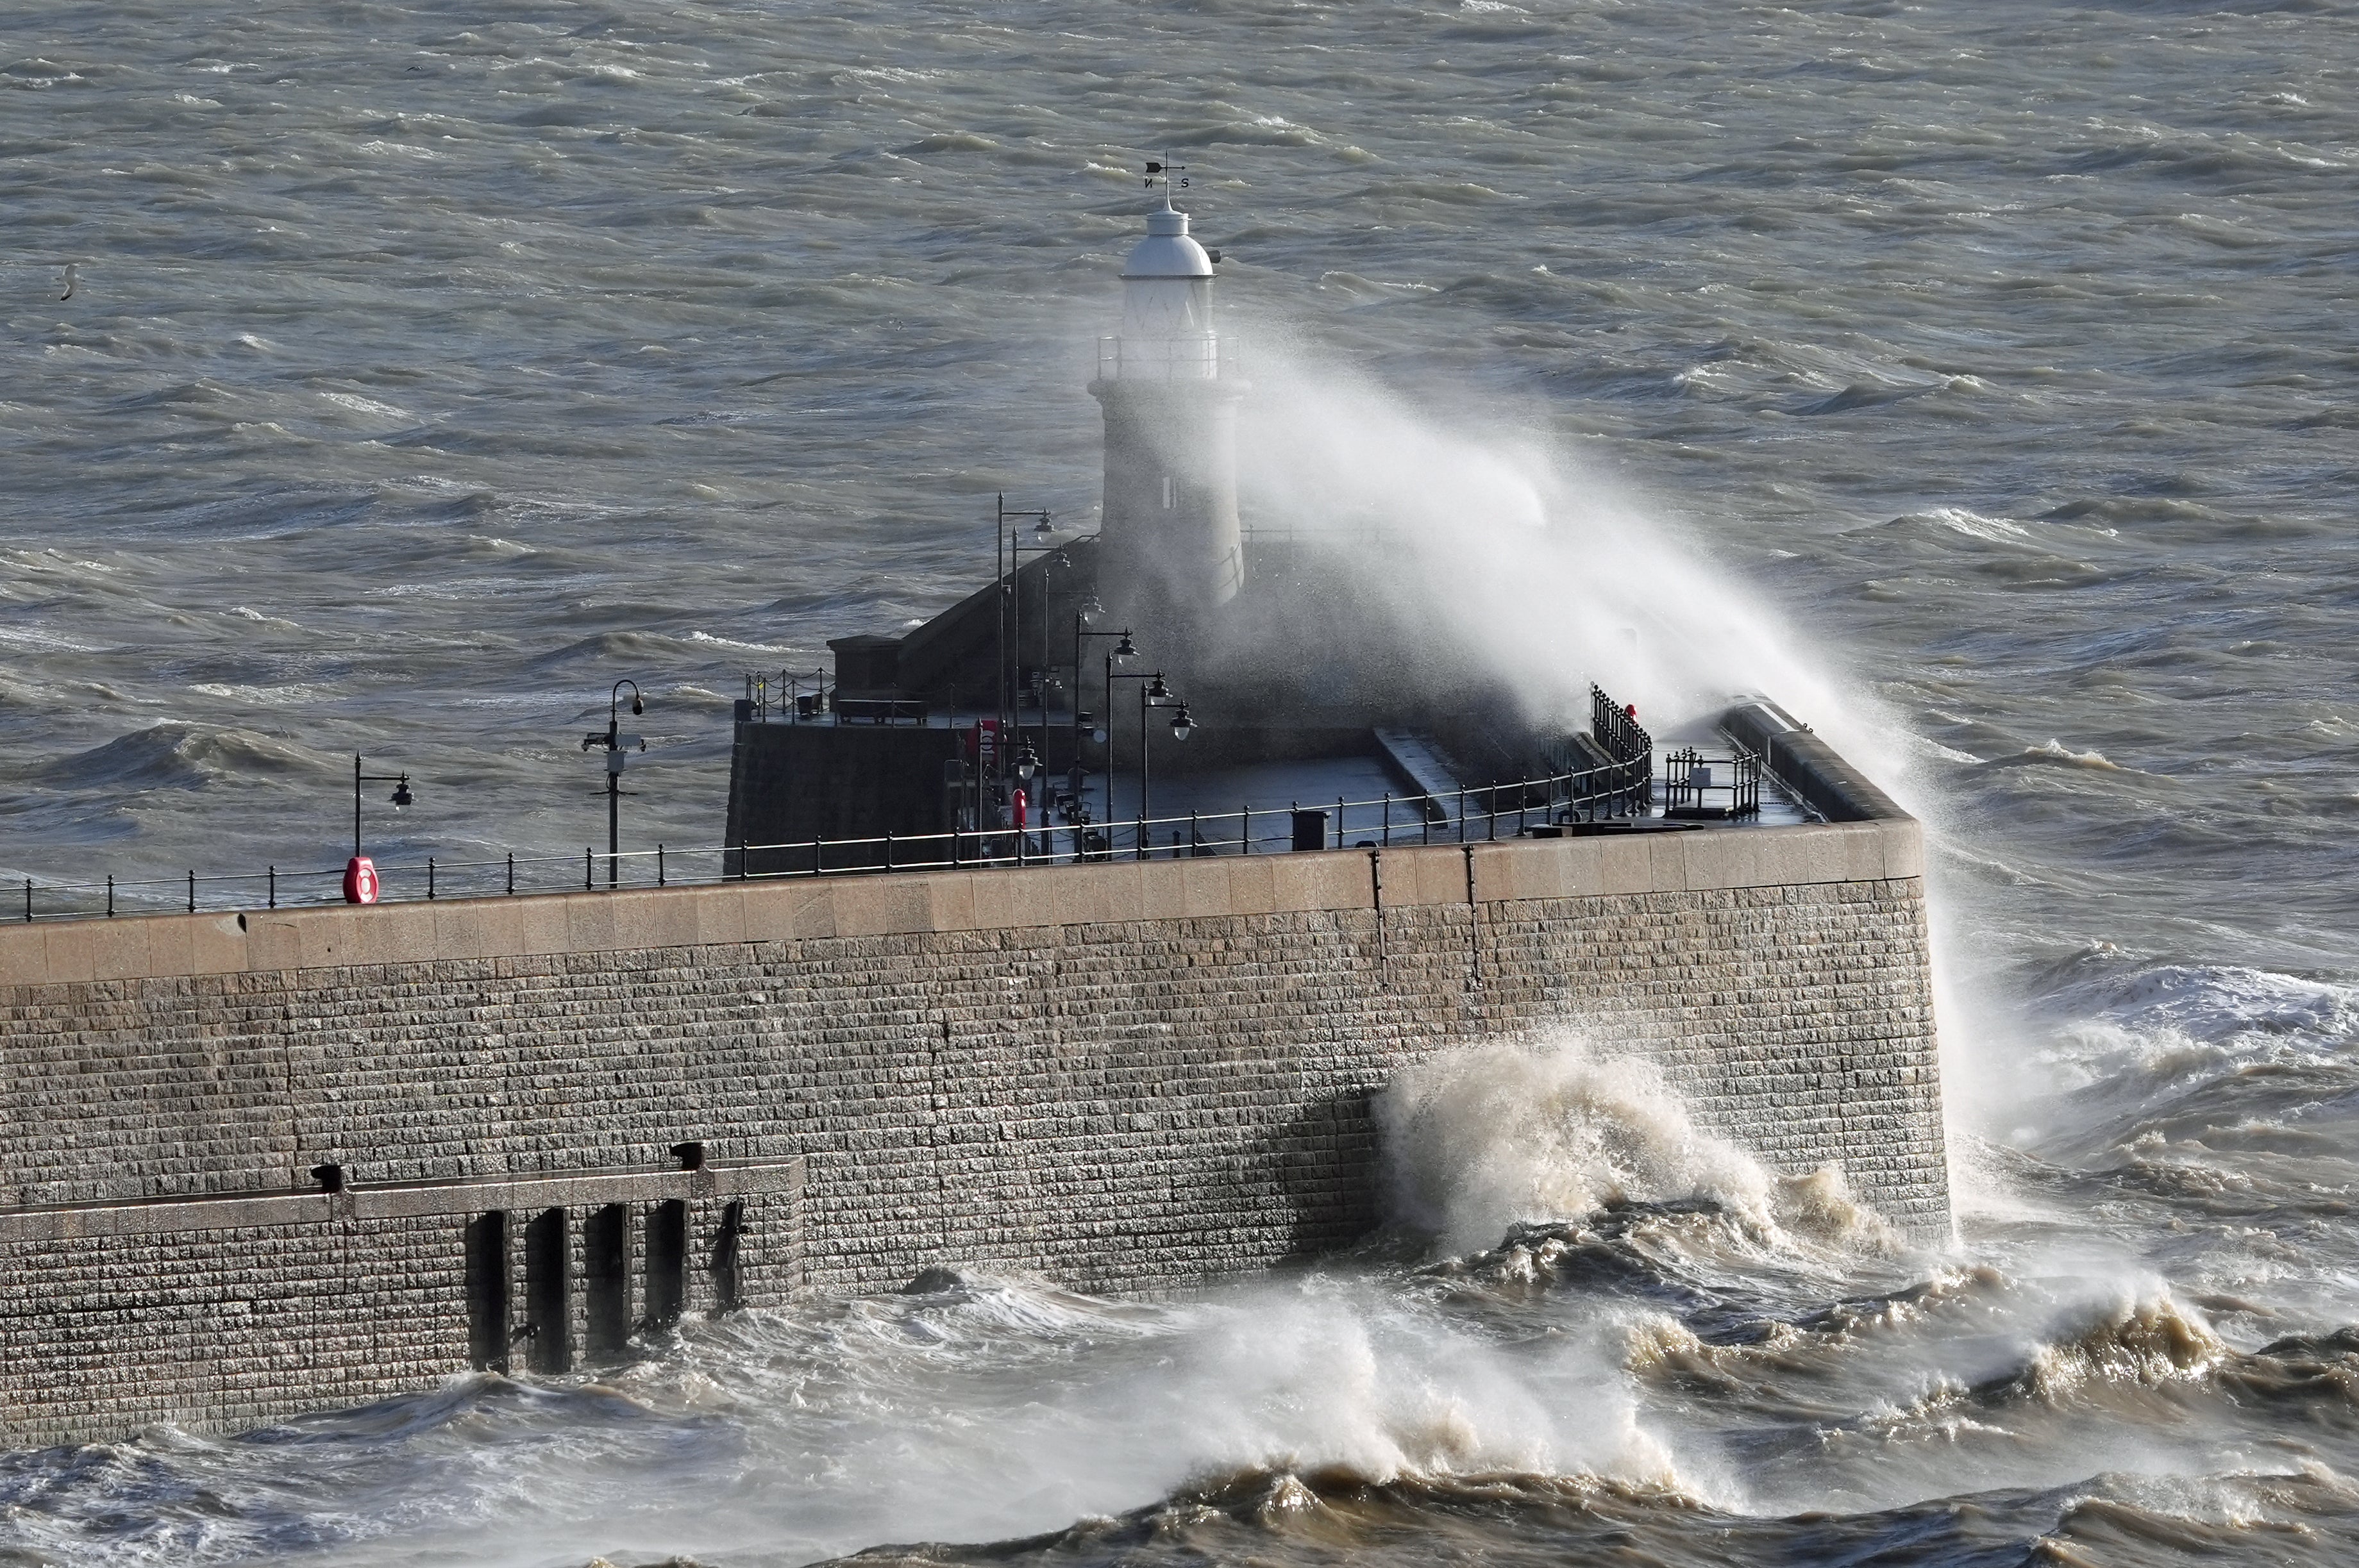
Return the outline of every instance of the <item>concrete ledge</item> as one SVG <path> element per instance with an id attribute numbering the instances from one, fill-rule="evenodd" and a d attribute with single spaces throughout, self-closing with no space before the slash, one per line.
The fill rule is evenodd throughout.
<path id="1" fill-rule="evenodd" d="M 0 1241 L 46 1241 L 325 1222 L 331 1218 L 331 1195 L 321 1192 L 244 1195 L 0 1210 Z"/>
<path id="2" fill-rule="evenodd" d="M 0 926 L 0 989 L 68 983 L 777 942 L 1372 909 L 1378 899 L 1392 906 L 1463 904 L 1921 878 L 1924 860 L 1919 825 L 1885 800 L 1886 815 L 1822 824 L 1408 846 L 1327 851 L 971 871 L 870 874 L 380 905 L 116 917 Z"/>
<path id="3" fill-rule="evenodd" d="M 1832 823 L 1912 820 L 1883 791 L 1809 730 L 1767 702 L 1748 702 L 1731 709 L 1721 719 L 1721 728 L 1741 745 L 1761 756 L 1771 773 Z"/>
<path id="4" fill-rule="evenodd" d="M 327 1223 L 338 1219 L 372 1219 L 470 1215 L 498 1209 L 519 1210 L 802 1192 L 807 1162 L 799 1157 L 782 1162 L 712 1164 L 698 1170 L 598 1170 L 478 1180 L 356 1185 L 336 1195 L 322 1191 L 267 1192 L 0 1209 L 0 1241 L 45 1241 Z"/>

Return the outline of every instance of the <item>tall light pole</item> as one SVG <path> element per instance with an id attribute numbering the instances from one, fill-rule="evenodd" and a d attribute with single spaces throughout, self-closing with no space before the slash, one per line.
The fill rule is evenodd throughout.
<path id="1" fill-rule="evenodd" d="M 1002 589 L 1002 612 L 999 618 L 1000 651 L 1000 718 L 1004 728 L 1016 729 L 1016 713 L 1013 673 L 1010 662 L 1010 620 L 1014 622 L 1013 641 L 1015 662 L 1021 663 L 1021 633 L 1020 555 L 1027 550 L 1039 554 L 1057 547 L 1044 543 L 1053 532 L 1049 509 L 1011 510 L 1006 507 L 1003 492 L 997 495 L 995 535 L 995 563 Z M 1043 542 L 1026 547 L 1009 523 L 1034 520 L 1034 535 Z"/>
<path id="2" fill-rule="evenodd" d="M 1174 739 L 1185 741 L 1196 728 L 1184 700 L 1169 690 L 1162 672 L 1148 674 L 1108 673 L 1109 706 L 1111 709 L 1111 683 L 1115 680 L 1145 681 L 1140 692 L 1139 748 L 1140 798 L 1137 817 L 1137 859 L 1147 859 L 1147 824 L 1151 812 L 1147 718 L 1149 708 L 1176 708 L 1170 726 Z M 1111 771 L 1109 767 L 1109 813 L 1111 816 Z"/>
<path id="3" fill-rule="evenodd" d="M 1079 706 L 1082 680 L 1082 654 L 1085 638 L 1118 639 L 1116 645 L 1106 654 L 1104 662 L 1107 684 L 1104 688 L 1110 730 L 1111 682 L 1114 663 L 1135 657 L 1138 653 L 1128 628 L 1117 633 L 1087 630 L 1088 611 L 1075 612 L 1073 678 L 1074 687 L 1071 708 L 1072 753 L 1071 774 L 1073 795 L 1079 799 L 1083 773 L 1082 762 L 1082 714 Z M 1109 792 L 1106 804 L 1108 816 L 1112 816 L 1111 766 L 1108 762 Z"/>
<path id="4" fill-rule="evenodd" d="M 609 823 L 609 888 L 618 885 L 619 827 L 619 785 L 626 751 L 634 747 L 642 752 L 646 749 L 644 737 L 619 733 L 619 691 L 629 685 L 634 694 L 631 710 L 635 716 L 644 713 L 644 699 L 636 683 L 626 678 L 616 681 L 610 694 L 610 721 L 604 731 L 586 734 L 582 744 L 584 751 L 602 745 L 607 752 L 607 795 Z"/>

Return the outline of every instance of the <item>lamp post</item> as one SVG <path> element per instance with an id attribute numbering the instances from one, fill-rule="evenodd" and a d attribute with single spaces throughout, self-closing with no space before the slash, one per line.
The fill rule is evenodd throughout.
<path id="1" fill-rule="evenodd" d="M 1123 679 L 1146 682 L 1140 692 L 1139 744 L 1140 796 L 1139 801 L 1137 857 L 1142 860 L 1147 857 L 1147 824 L 1151 812 L 1147 718 L 1149 708 L 1176 708 L 1170 728 L 1175 740 L 1185 741 L 1196 728 L 1185 702 L 1169 688 L 1162 672 L 1148 674 L 1108 674 L 1109 705 L 1111 710 L 1111 682 Z M 1111 798 L 1111 772 L 1109 768 L 1109 794 Z"/>
<path id="2" fill-rule="evenodd" d="M 1004 727 L 1019 728 L 1009 652 L 1012 639 L 1016 664 L 1021 661 L 1021 622 L 1020 557 L 1023 553 L 1044 553 L 1058 547 L 1046 542 L 1054 532 L 1049 509 L 1007 509 L 1004 492 L 997 495 L 995 537 L 995 559 L 1003 597 L 1003 610 L 999 621 L 1000 643 L 1001 718 Z M 1030 546 L 1023 544 L 1018 531 L 1008 524 L 1028 519 L 1036 523 L 1032 532 L 1039 542 Z"/>
<path id="3" fill-rule="evenodd" d="M 626 678 L 617 681 L 610 693 L 610 721 L 604 731 L 587 734 L 582 741 L 583 752 L 601 745 L 606 750 L 607 789 L 609 826 L 609 888 L 618 885 L 619 825 L 619 784 L 627 750 L 634 747 L 643 752 L 647 746 L 643 737 L 619 733 L 619 692 L 624 686 L 630 686 L 634 694 L 631 710 L 635 716 L 645 713 L 643 696 L 635 682 Z"/>
<path id="4" fill-rule="evenodd" d="M 388 799 L 397 812 L 414 802 L 407 772 L 393 775 L 365 775 L 362 755 L 354 754 L 353 792 L 353 854 L 347 866 L 344 878 L 344 897 L 349 903 L 372 904 L 378 900 L 379 884 L 373 861 L 363 854 L 362 803 L 363 784 L 367 782 L 393 783 L 396 786 Z"/>
<path id="5" fill-rule="evenodd" d="M 1111 684 L 1114 664 L 1136 656 L 1137 651 L 1129 629 L 1117 633 L 1087 630 L 1088 612 L 1077 611 L 1075 618 L 1073 674 L 1074 688 L 1071 708 L 1072 751 L 1071 776 L 1073 795 L 1080 797 L 1083 773 L 1082 762 L 1082 712 L 1079 706 L 1082 647 L 1085 639 L 1118 639 L 1115 646 L 1105 654 L 1105 702 L 1109 717 L 1111 708 Z M 1109 792 L 1107 816 L 1112 816 L 1111 781 L 1112 768 L 1108 762 Z"/>

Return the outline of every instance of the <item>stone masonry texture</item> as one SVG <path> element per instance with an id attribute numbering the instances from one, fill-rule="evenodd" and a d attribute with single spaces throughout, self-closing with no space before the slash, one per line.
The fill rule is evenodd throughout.
<path id="1" fill-rule="evenodd" d="M 930 1265 L 1034 1271 L 1083 1291 L 1165 1290 L 1317 1257 L 1375 1225 L 1383 1189 L 1370 1101 L 1398 1066 L 1439 1050 L 1569 1025 L 1597 1044 L 1657 1059 L 1698 1116 L 1786 1173 L 1840 1162 L 1855 1194 L 1920 1239 L 1945 1240 L 1951 1223 L 1923 899 L 1912 821 L 1708 836 L 1809 835 L 1773 848 L 1689 848 L 1684 871 L 1584 847 L 1530 844 L 1274 857 L 1266 869 L 1223 861 L 893 877 L 443 905 L 432 914 L 323 911 L 208 960 L 223 916 L 179 938 L 159 919 L 115 979 L 68 928 L 27 928 L 0 947 L 0 1208 L 302 1188 L 330 1161 L 364 1184 L 670 1165 L 672 1144 L 699 1139 L 724 1161 L 808 1161 L 801 1192 L 746 1198 L 737 1253 L 743 1302 L 892 1288 Z M 463 1217 L 448 1216 L 0 1244 L 0 1446 L 108 1438 L 158 1421 L 219 1432 L 424 1388 L 469 1366 Z M 723 1204 L 690 1206 L 690 1308 L 716 1308 Z M 583 1211 L 572 1211 L 572 1292 L 580 1301 Z M 480 935 L 494 917 L 527 921 L 506 938 Z M 380 939 L 408 956 L 360 963 Z"/>

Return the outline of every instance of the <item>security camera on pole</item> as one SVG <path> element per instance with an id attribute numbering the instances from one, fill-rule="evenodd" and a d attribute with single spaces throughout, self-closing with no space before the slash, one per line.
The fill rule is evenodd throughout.
<path id="1" fill-rule="evenodd" d="M 619 884 L 619 785 L 628 751 L 646 751 L 645 738 L 636 734 L 623 735 L 619 730 L 619 691 L 626 685 L 634 690 L 631 710 L 635 716 L 645 713 L 644 699 L 636 683 L 626 678 L 616 682 L 610 694 L 610 721 L 604 731 L 589 733 L 582 741 L 583 751 L 601 746 L 606 750 L 607 795 L 609 825 L 608 882 L 610 888 Z"/>

